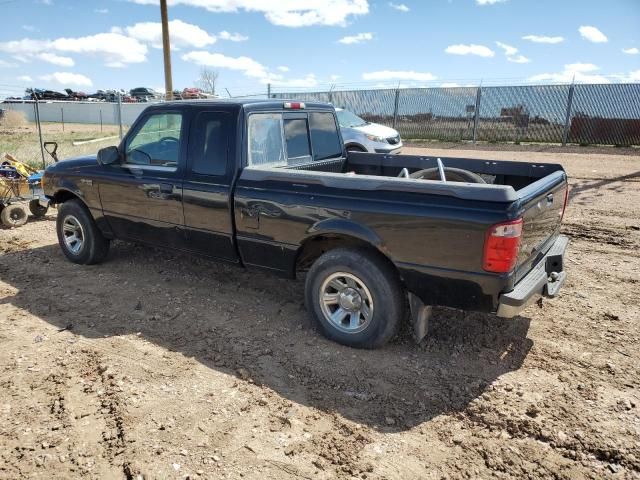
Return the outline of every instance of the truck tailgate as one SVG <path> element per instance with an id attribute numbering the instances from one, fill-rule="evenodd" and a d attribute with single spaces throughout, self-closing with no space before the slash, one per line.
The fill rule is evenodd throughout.
<path id="1" fill-rule="evenodd" d="M 523 219 L 523 229 L 516 273 L 516 281 L 523 277 L 544 255 L 558 236 L 568 190 L 566 175 L 563 171 L 556 171 L 518 191 L 519 198 L 518 207 L 521 211 L 521 215 Z"/>

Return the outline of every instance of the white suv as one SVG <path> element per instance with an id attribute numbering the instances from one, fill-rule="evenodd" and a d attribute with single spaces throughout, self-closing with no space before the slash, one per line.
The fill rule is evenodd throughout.
<path id="1" fill-rule="evenodd" d="M 368 122 L 349 111 L 339 108 L 335 108 L 342 135 L 347 151 L 355 151 L 375 153 L 394 154 L 400 153 L 403 145 L 399 134 L 396 130 L 382 125 Z"/>

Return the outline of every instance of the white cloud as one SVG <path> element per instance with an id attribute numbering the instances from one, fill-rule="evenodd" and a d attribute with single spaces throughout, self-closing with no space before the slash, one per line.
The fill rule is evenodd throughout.
<path id="1" fill-rule="evenodd" d="M 432 74 L 427 72 L 405 71 L 396 71 L 382 70 L 384 71 L 367 72 L 362 75 L 362 79 L 369 81 L 386 81 L 393 80 L 424 81 L 431 81 L 436 79 L 437 77 Z"/>
<path id="2" fill-rule="evenodd" d="M 195 25 L 184 22 L 180 20 L 173 20 L 169 22 L 169 29 L 172 48 L 178 49 L 182 47 L 190 47 L 201 48 L 216 42 L 216 38 L 211 35 L 201 28 Z M 162 26 L 160 22 L 141 22 L 125 28 L 127 35 L 142 42 L 150 44 L 154 48 L 162 49 Z M 119 29 L 114 29 L 117 33 Z"/>
<path id="3" fill-rule="evenodd" d="M 356 35 L 350 36 L 346 36 L 339 40 L 338 42 L 346 45 L 357 44 L 372 40 L 373 38 L 373 34 L 369 32 L 365 33 L 360 33 Z"/>
<path id="4" fill-rule="evenodd" d="M 549 36 L 531 35 L 527 35 L 522 37 L 522 39 L 531 41 L 532 42 L 537 43 L 554 44 L 562 43 L 565 39 L 561 36 Z"/>
<path id="5" fill-rule="evenodd" d="M 629 73 L 626 78 L 626 81 L 631 82 L 640 82 L 640 70 L 634 70 L 636 71 L 629 72 Z"/>
<path id="6" fill-rule="evenodd" d="M 94 13 L 105 14 L 109 13 L 109 10 L 106 8 L 98 8 L 94 9 Z"/>
<path id="7" fill-rule="evenodd" d="M 222 31 L 218 34 L 218 38 L 222 39 L 223 40 L 228 40 L 234 42 L 241 42 L 246 41 L 250 38 L 247 36 L 245 36 L 239 33 L 231 33 L 227 31 Z"/>
<path id="8" fill-rule="evenodd" d="M 530 62 L 530 59 L 529 59 L 523 55 L 519 55 L 518 52 L 519 50 L 515 47 L 509 45 L 499 41 L 496 41 L 496 45 L 503 49 L 507 58 L 509 62 L 517 63 L 521 64 Z"/>
<path id="9" fill-rule="evenodd" d="M 599 67 L 593 64 L 587 63 L 575 63 L 573 64 L 566 64 L 561 72 L 553 73 L 546 73 L 535 75 L 529 78 L 529 81 L 536 82 L 549 82 L 568 83 L 574 81 L 580 83 L 610 83 L 609 79 L 599 74 L 592 73 L 600 69 Z"/>
<path id="10" fill-rule="evenodd" d="M 587 40 L 594 43 L 604 43 L 609 42 L 607 38 L 598 28 L 591 26 L 582 26 L 579 28 L 579 32 L 582 37 Z"/>
<path id="11" fill-rule="evenodd" d="M 440 87 L 445 88 L 451 88 L 460 87 L 460 85 L 458 83 L 454 82 L 444 82 L 440 84 Z"/>
<path id="12" fill-rule="evenodd" d="M 477 4 L 482 6 L 487 5 L 492 5 L 494 4 L 506 2 L 508 0 L 476 0 L 476 2 Z"/>
<path id="13" fill-rule="evenodd" d="M 289 71 L 290 70 L 289 67 L 285 66 L 278 66 L 277 69 L 282 72 L 286 72 L 285 73 Z"/>
<path id="14" fill-rule="evenodd" d="M 60 56 L 52 53 L 45 52 L 34 55 L 36 58 L 49 63 L 60 66 L 69 67 L 74 66 L 74 61 L 71 57 Z"/>
<path id="15" fill-rule="evenodd" d="M 640 50 L 638 48 L 634 47 L 630 48 L 624 49 L 622 49 L 622 52 L 626 54 L 632 55 L 636 55 L 640 54 Z"/>
<path id="16" fill-rule="evenodd" d="M 5 61 L 5 60 L 0 59 L 0 68 L 13 68 L 17 67 L 17 64 Z"/>
<path id="17" fill-rule="evenodd" d="M 243 10 L 250 12 L 258 12 L 264 14 L 267 20 L 276 25 L 290 27 L 302 27 L 315 25 L 342 26 L 346 25 L 349 19 L 354 16 L 364 15 L 369 12 L 368 0 L 308 0 L 304 1 L 296 0 L 168 0 L 168 6 L 185 5 L 204 8 L 213 13 L 231 13 Z M 158 5 L 158 0 L 128 0 L 139 4 Z"/>
<path id="18" fill-rule="evenodd" d="M 236 57 L 232 57 L 217 53 L 212 53 L 205 51 L 192 51 L 181 56 L 182 60 L 204 66 L 223 69 L 227 69 L 241 72 L 246 76 L 257 80 L 263 84 L 271 83 L 273 86 L 290 87 L 314 87 L 318 85 L 318 81 L 315 75 L 311 73 L 301 78 L 286 78 L 280 73 L 275 73 L 271 71 L 265 66 L 253 59 L 244 56 Z M 282 72 L 288 71 L 288 67 L 278 67 L 278 70 Z"/>
<path id="19" fill-rule="evenodd" d="M 61 85 L 67 86 L 71 85 L 84 86 L 92 86 L 92 82 L 90 78 L 86 77 L 85 75 L 68 72 L 56 72 L 54 73 L 40 76 L 39 79 L 44 81 L 57 83 Z"/>
<path id="20" fill-rule="evenodd" d="M 401 12 L 405 12 L 405 13 L 410 11 L 409 7 L 404 4 L 396 4 L 390 1 L 389 6 L 392 8 Z"/>
<path id="21" fill-rule="evenodd" d="M 482 45 L 470 44 L 467 45 L 463 44 L 449 45 L 445 50 L 446 53 L 458 55 L 475 55 L 483 57 L 492 57 L 495 55 L 493 51 L 487 47 Z"/>
<path id="22" fill-rule="evenodd" d="M 33 78 L 27 75 L 21 75 L 15 78 L 19 81 L 28 83 L 33 82 Z"/>
<path id="23" fill-rule="evenodd" d="M 266 67 L 251 58 L 243 56 L 237 57 L 231 57 L 218 53 L 212 53 L 205 51 L 193 51 L 182 55 L 182 60 L 204 66 L 240 71 L 249 77 L 258 78 L 266 78 L 268 74 Z"/>
<path id="24" fill-rule="evenodd" d="M 29 32 L 34 32 L 39 31 L 35 26 L 31 25 L 22 25 L 22 29 Z"/>
<path id="25" fill-rule="evenodd" d="M 499 41 L 496 41 L 496 45 L 503 49 L 505 53 L 505 55 L 510 56 L 512 56 L 518 53 L 518 49 L 512 46 L 506 44 Z"/>
<path id="26" fill-rule="evenodd" d="M 56 52 L 85 54 L 103 57 L 106 66 L 117 67 L 129 63 L 140 63 L 146 61 L 147 47 L 134 38 L 128 37 L 120 33 L 110 32 L 81 37 L 60 38 L 53 40 L 36 40 L 28 38 L 0 43 L 0 52 L 6 52 L 11 54 L 20 61 L 27 62 L 39 54 Z"/>
<path id="27" fill-rule="evenodd" d="M 521 64 L 530 63 L 531 61 L 530 59 L 523 55 L 516 55 L 514 56 L 508 57 L 507 59 L 509 62 Z"/>
<path id="28" fill-rule="evenodd" d="M 336 81 L 340 79 L 342 77 L 339 75 L 334 74 L 330 76 L 330 80 L 332 81 Z"/>

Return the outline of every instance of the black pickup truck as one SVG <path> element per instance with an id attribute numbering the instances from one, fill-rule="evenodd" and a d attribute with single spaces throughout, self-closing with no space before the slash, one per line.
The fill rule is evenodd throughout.
<path id="1" fill-rule="evenodd" d="M 567 177 L 561 165 L 346 152 L 331 104 L 265 100 L 170 102 L 151 106 L 142 113 L 118 147 L 103 148 L 97 155 L 61 161 L 47 168 L 43 180 L 46 202 L 59 206 L 57 233 L 61 249 L 71 262 L 90 265 L 106 259 L 111 239 L 123 239 L 197 254 L 290 277 L 306 273 L 305 302 L 318 328 L 328 337 L 346 345 L 371 348 L 382 345 L 394 335 L 403 318 L 410 318 L 417 338 L 424 337 L 432 304 L 512 317 L 541 295 L 554 296 L 565 279 L 563 259 L 568 239 L 558 234 L 567 199 Z"/>

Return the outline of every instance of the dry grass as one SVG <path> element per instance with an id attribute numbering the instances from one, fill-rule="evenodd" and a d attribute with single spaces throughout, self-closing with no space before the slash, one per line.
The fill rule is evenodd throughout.
<path id="1" fill-rule="evenodd" d="M 24 113 L 19 111 L 6 111 L 0 118 L 0 126 L 5 128 L 20 127 L 26 125 L 27 123 L 26 117 Z"/>

